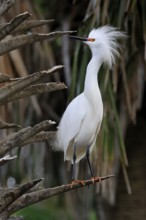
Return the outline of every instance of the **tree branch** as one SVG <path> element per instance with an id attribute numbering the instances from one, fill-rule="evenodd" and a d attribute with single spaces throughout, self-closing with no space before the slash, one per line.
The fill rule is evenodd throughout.
<path id="1" fill-rule="evenodd" d="M 0 212 L 1 212 L 6 208 L 13 202 L 19 198 L 20 196 L 24 194 L 37 184 L 43 180 L 43 178 L 39 179 L 33 180 L 27 183 L 20 186 L 15 189 L 3 194 L 0 198 Z"/>
<path id="2" fill-rule="evenodd" d="M 11 77 L 9 75 L 0 73 L 0 83 L 2 83 L 10 81 Z"/>
<path id="3" fill-rule="evenodd" d="M 22 195 L 24 194 L 37 184 L 44 179 L 42 179 L 41 177 L 41 179 L 37 179 L 29 182 L 20 186 L 15 189 L 13 189 L 10 191 L 3 194 L 0 198 L 0 219 L 6 220 L 4 219 L 6 219 L 10 216 L 10 212 L 8 210 L 9 206 Z"/>
<path id="4" fill-rule="evenodd" d="M 12 37 L 9 39 L 5 39 L 0 42 L 0 55 L 2 55 L 8 52 L 23 46 L 27 44 L 29 44 L 43 40 L 48 39 L 52 39 L 59 36 L 73 33 L 76 31 L 57 31 L 55 32 L 54 32 L 46 34 L 32 33 L 25 35 L 21 35 L 13 37 Z"/>
<path id="5" fill-rule="evenodd" d="M 57 66 L 56 66 L 50 69 L 45 71 L 41 71 L 28 76 L 19 80 L 4 87 L 0 90 L 0 105 L 1 105 L 7 102 L 7 99 L 11 96 L 17 92 L 22 91 L 22 89 L 23 89 L 34 83 L 35 83 L 41 80 L 51 74 L 64 67 L 60 65 L 59 65 Z"/>
<path id="6" fill-rule="evenodd" d="M 17 156 L 10 157 L 9 155 L 4 156 L 6 157 L 0 158 L 0 166 L 1 166 L 10 161 L 17 158 Z"/>
<path id="7" fill-rule="evenodd" d="M 34 136 L 38 133 L 49 128 L 52 124 L 55 124 L 55 122 L 51 121 L 44 121 L 39 124 L 38 124 L 33 127 L 29 127 L 22 129 L 15 134 L 11 134 L 10 138 L 7 137 L 7 139 L 2 141 L 0 144 L 0 157 L 2 157 L 8 152 L 13 149 L 13 148 L 18 147 L 24 142 L 28 139 Z"/>
<path id="8" fill-rule="evenodd" d="M 13 6 L 15 2 L 14 0 L 4 0 L 1 6 L 0 7 L 0 16 L 4 15 L 9 9 L 9 8 Z"/>
<path id="9" fill-rule="evenodd" d="M 31 15 L 27 12 L 23 12 L 25 13 L 20 14 L 15 17 L 8 23 L 2 26 L 0 30 L 0 40 L 1 40 L 6 36 L 11 33 L 12 29 L 13 30 L 25 20 Z"/>
<path id="10" fill-rule="evenodd" d="M 36 135 L 31 138 L 30 138 L 21 144 L 20 147 L 23 147 L 24 145 L 31 144 L 37 142 L 42 142 L 47 141 L 48 143 L 52 143 L 56 138 L 56 131 L 51 131 L 47 132 L 44 131 L 40 132 L 40 133 Z"/>
<path id="11" fill-rule="evenodd" d="M 43 189 L 40 190 L 35 192 L 24 194 L 26 195 L 23 195 L 10 206 L 9 206 L 7 210 L 9 214 L 12 214 L 17 211 L 23 208 L 33 204 L 39 202 L 43 200 L 57 195 L 63 193 L 79 188 L 83 188 L 83 187 L 91 185 L 98 182 L 100 182 L 107 179 L 114 177 L 113 175 L 108 175 L 110 176 L 100 177 L 101 178 L 94 181 L 96 182 L 92 183 L 94 182 L 92 180 L 88 180 L 84 181 L 84 185 L 83 185 L 79 183 L 71 186 L 70 184 L 58 186 L 53 188 Z"/>
<path id="12" fill-rule="evenodd" d="M 67 88 L 65 84 L 63 83 L 58 83 L 52 82 L 50 83 L 46 83 L 42 84 L 32 85 L 27 88 L 23 90 L 18 93 L 16 93 L 9 98 L 8 97 L 7 102 L 15 101 L 15 100 L 29 96 L 36 95 L 43 93 L 51 92 L 54 91 L 63 89 Z"/>
<path id="13" fill-rule="evenodd" d="M 26 21 L 22 24 L 16 28 L 10 33 L 15 34 L 19 32 L 25 32 L 33 28 L 44 25 L 51 23 L 55 21 L 54 19 L 49 19 L 51 20 L 36 20 Z"/>

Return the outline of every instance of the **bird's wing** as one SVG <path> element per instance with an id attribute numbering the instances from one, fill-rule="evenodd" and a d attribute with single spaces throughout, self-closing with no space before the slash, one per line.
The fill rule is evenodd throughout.
<path id="1" fill-rule="evenodd" d="M 69 144 L 74 138 L 75 141 L 75 138 L 78 134 L 80 130 L 86 114 L 85 102 L 82 100 L 84 100 L 84 96 L 81 94 L 75 98 L 68 106 L 63 116 L 59 125 L 58 134 L 59 148 L 65 151 Z M 80 101 L 81 100 L 83 101 Z"/>

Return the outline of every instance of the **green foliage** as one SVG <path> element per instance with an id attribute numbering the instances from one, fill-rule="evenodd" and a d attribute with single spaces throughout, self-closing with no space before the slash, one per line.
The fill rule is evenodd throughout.
<path id="1" fill-rule="evenodd" d="M 32 205 L 16 213 L 17 216 L 22 216 L 26 219 L 24 220 L 41 220 L 39 219 L 48 220 L 57 220 L 59 219 L 70 220 L 70 215 L 68 211 L 62 206 L 64 205 L 59 203 L 62 202 L 56 197 L 37 204 L 36 205 Z M 60 195 L 59 198 L 61 198 Z"/>
<path id="2" fill-rule="evenodd" d="M 26 219 L 24 220 L 34 220 L 32 219 L 39 220 L 41 219 L 45 220 L 49 220 L 47 219 L 53 220 L 53 219 L 55 220 L 56 219 L 55 214 L 56 213 L 51 212 L 50 214 L 49 210 L 42 208 L 44 207 L 35 206 L 32 206 L 28 207 L 21 211 L 17 213 L 19 217 L 20 216 L 22 216 Z"/>
<path id="3" fill-rule="evenodd" d="M 45 14 L 44 13 L 46 14 L 48 9 L 47 8 L 46 6 L 45 8 L 46 1 L 44 0 L 33 0 L 34 3 L 38 12 L 41 14 L 41 13 Z"/>
<path id="4" fill-rule="evenodd" d="M 91 211 L 89 218 L 89 220 L 98 220 L 96 215 L 95 211 Z"/>

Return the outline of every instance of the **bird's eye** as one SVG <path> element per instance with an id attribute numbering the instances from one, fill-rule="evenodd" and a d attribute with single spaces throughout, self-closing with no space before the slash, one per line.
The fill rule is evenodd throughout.
<path id="1" fill-rule="evenodd" d="M 95 38 L 87 38 L 87 41 L 94 42 L 95 40 Z"/>

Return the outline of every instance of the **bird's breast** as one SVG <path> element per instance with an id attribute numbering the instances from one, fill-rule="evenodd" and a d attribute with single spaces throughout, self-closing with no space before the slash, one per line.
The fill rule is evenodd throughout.
<path id="1" fill-rule="evenodd" d="M 86 152 L 88 147 L 92 146 L 92 145 L 96 138 L 98 131 L 99 131 L 102 119 L 102 113 L 103 115 L 102 109 L 96 108 L 89 108 L 89 105 L 87 105 L 86 108 L 86 114 L 83 121 L 79 131 L 75 138 L 74 142 L 76 143 L 76 158 L 77 156 L 76 162 L 77 162 L 85 156 Z M 72 160 L 74 151 L 74 145 L 68 147 L 66 153 L 66 159 L 68 160 Z"/>

